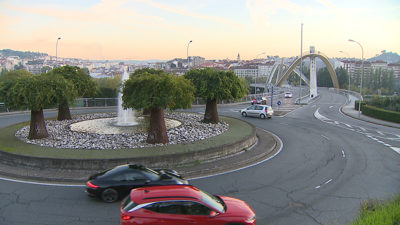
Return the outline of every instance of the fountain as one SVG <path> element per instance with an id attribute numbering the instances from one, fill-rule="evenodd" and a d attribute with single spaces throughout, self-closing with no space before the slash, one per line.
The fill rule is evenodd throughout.
<path id="1" fill-rule="evenodd" d="M 125 66 L 124 71 L 121 81 L 121 89 L 118 95 L 118 116 L 117 123 L 114 125 L 119 126 L 133 126 L 138 124 L 135 119 L 134 112 L 134 110 L 130 109 L 123 109 L 122 104 L 122 86 L 125 81 L 130 78 L 129 77 L 128 68 L 126 67 Z"/>
<path id="2" fill-rule="evenodd" d="M 70 124 L 70 130 L 73 131 L 89 133 L 106 134 L 112 134 L 135 133 L 141 133 L 147 131 L 146 122 L 144 117 L 140 117 L 136 118 L 134 110 L 130 109 L 123 109 L 122 104 L 122 84 L 121 86 L 121 90 L 119 94 L 118 101 L 118 106 L 117 117 L 92 119 L 78 122 Z M 181 125 L 181 122 L 171 119 L 165 118 L 166 126 L 170 129 Z M 129 79 L 129 75 L 127 67 L 125 67 L 123 75 L 121 79 L 122 83 Z"/>

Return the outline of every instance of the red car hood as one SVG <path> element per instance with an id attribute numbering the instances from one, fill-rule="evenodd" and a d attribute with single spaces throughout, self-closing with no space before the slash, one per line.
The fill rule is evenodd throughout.
<path id="1" fill-rule="evenodd" d="M 247 203 L 242 200 L 236 198 L 224 196 L 219 196 L 222 198 L 226 205 L 226 212 L 222 214 L 219 215 L 221 216 L 240 217 L 251 218 L 255 216 L 255 212 L 253 210 Z"/>

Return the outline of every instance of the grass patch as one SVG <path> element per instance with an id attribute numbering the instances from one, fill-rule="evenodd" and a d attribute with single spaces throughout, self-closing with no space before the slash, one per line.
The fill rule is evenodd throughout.
<path id="1" fill-rule="evenodd" d="M 360 207 L 360 211 L 358 217 L 349 225 L 377 225 L 375 224 L 384 225 L 400 225 L 400 196 L 395 194 L 392 199 L 386 200 L 378 200 L 368 199 L 363 202 Z"/>

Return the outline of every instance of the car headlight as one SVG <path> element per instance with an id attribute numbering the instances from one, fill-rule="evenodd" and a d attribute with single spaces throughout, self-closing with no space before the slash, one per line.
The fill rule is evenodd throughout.
<path id="1" fill-rule="evenodd" d="M 255 215 L 251 218 L 247 219 L 247 221 L 250 221 L 248 222 L 256 220 L 256 215 Z"/>

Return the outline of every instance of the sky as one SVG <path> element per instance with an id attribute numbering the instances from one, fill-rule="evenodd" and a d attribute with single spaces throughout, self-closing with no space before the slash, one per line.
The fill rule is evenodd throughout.
<path id="1" fill-rule="evenodd" d="M 0 49 L 7 49 L 47 53 L 53 56 L 94 60 L 148 60 L 155 59 L 163 61 L 190 56 L 200 56 L 207 60 L 216 59 L 237 59 L 238 53 L 243 61 L 270 56 L 291 57 L 309 51 L 310 46 L 330 57 L 372 58 L 383 50 L 400 53 L 400 0 L 212 0 L 33 0 L 0 0 Z M 357 41 L 350 43 L 349 38 Z"/>

